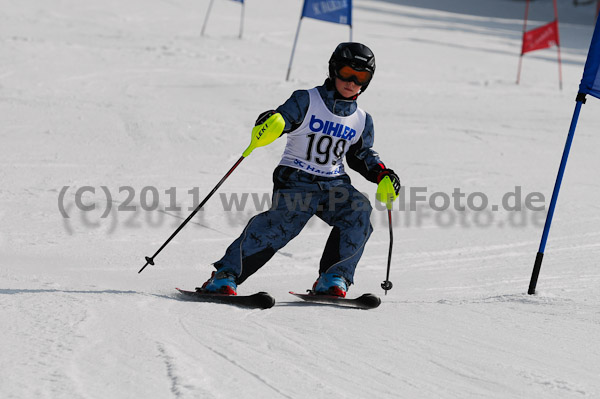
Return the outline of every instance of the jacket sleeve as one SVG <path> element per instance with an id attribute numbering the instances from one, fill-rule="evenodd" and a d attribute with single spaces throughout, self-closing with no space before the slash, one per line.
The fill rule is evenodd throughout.
<path id="1" fill-rule="evenodd" d="M 310 100 L 308 90 L 298 90 L 293 92 L 289 99 L 285 101 L 285 103 L 280 106 L 275 110 L 283 116 L 285 122 L 284 133 L 288 133 L 298 128 L 302 123 L 308 110 Z"/>
<path id="2" fill-rule="evenodd" d="M 349 167 L 359 173 L 369 181 L 376 183 L 378 183 L 378 175 L 385 169 L 385 165 L 381 161 L 377 152 L 372 149 L 374 141 L 374 130 L 373 121 L 371 115 L 367 113 L 364 131 L 358 141 L 349 148 L 346 154 L 346 160 Z"/>

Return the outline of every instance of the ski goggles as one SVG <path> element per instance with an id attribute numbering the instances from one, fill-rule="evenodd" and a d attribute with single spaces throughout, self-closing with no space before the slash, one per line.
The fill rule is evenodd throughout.
<path id="1" fill-rule="evenodd" d="M 363 86 L 369 83 L 372 77 L 372 73 L 370 71 L 362 70 L 363 71 L 356 70 L 349 66 L 344 66 L 336 72 L 336 75 L 340 80 L 348 82 L 353 82 L 360 86 Z"/>

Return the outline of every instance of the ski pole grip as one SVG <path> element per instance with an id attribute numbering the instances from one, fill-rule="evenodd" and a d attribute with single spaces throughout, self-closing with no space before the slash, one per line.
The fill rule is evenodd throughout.
<path id="1" fill-rule="evenodd" d="M 251 142 L 247 149 L 243 152 L 242 157 L 248 157 L 255 148 L 265 146 L 271 143 L 281 136 L 285 127 L 285 122 L 280 113 L 275 113 L 268 118 L 265 122 L 256 126 L 252 129 Z"/>

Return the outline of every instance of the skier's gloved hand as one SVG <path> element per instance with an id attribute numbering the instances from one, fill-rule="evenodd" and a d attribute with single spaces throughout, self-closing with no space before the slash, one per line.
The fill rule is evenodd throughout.
<path id="1" fill-rule="evenodd" d="M 276 111 L 274 110 L 269 110 L 261 113 L 258 117 L 255 123 L 255 127 L 256 126 L 263 124 L 268 118 L 276 113 Z"/>
<path id="2" fill-rule="evenodd" d="M 401 185 L 400 180 L 397 174 L 391 169 L 385 168 L 379 173 L 378 178 L 378 184 L 382 181 L 384 177 L 388 176 L 392 182 L 393 186 L 396 196 L 400 194 Z"/>
<path id="3" fill-rule="evenodd" d="M 397 174 L 391 169 L 384 168 L 379 174 L 378 177 L 378 185 L 376 197 L 381 202 L 388 204 L 391 206 L 391 202 L 395 201 L 398 196 L 400 192 L 401 186 L 400 180 Z"/>
<path id="4" fill-rule="evenodd" d="M 251 142 L 247 149 L 243 152 L 243 157 L 247 157 L 255 148 L 265 146 L 271 143 L 281 136 L 282 133 L 285 126 L 285 122 L 281 114 L 274 111 L 267 111 L 258 116 L 255 127 L 252 130 Z"/>

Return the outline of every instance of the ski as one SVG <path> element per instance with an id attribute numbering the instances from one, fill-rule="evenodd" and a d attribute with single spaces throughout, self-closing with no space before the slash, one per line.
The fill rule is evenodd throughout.
<path id="1" fill-rule="evenodd" d="M 228 304 L 248 308 L 252 308 L 267 309 L 273 307 L 275 303 L 275 299 L 272 296 L 265 292 L 260 292 L 250 295 L 232 295 L 209 293 L 198 291 L 188 291 L 176 288 L 183 295 L 191 300 L 200 302 L 219 303 Z"/>
<path id="2" fill-rule="evenodd" d="M 289 293 L 310 303 L 329 304 L 333 305 L 365 309 L 370 309 L 377 308 L 381 303 L 381 299 L 377 296 L 370 293 L 366 293 L 356 298 L 345 298 L 336 296 L 315 294 L 315 293 L 309 290 L 306 294 L 297 293 L 290 291 Z"/>

